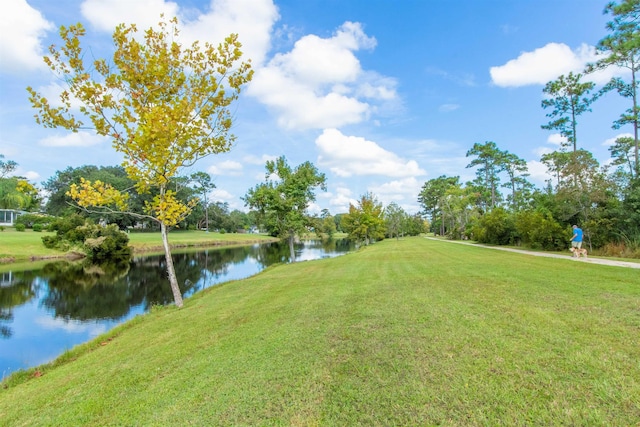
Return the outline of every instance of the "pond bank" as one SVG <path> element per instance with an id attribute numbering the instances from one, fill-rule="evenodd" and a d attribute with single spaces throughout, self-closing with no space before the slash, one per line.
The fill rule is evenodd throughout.
<path id="1" fill-rule="evenodd" d="M 40 240 L 41 234 L 34 240 L 35 233 L 24 232 L 7 234 L 11 238 L 11 242 L 6 242 L 9 246 L 3 249 L 0 241 L 0 270 L 6 270 L 8 264 L 12 268 L 17 264 L 28 264 L 40 261 L 63 260 L 79 260 L 85 255 L 76 251 L 62 252 L 47 250 L 45 254 Z M 171 250 L 176 250 L 192 248 L 207 248 L 239 246 L 275 242 L 279 239 L 264 235 L 205 233 L 194 231 L 179 231 L 169 235 Z M 160 233 L 131 233 L 130 237 L 129 246 L 131 246 L 134 254 L 144 254 L 163 253 L 164 251 L 161 241 Z"/>

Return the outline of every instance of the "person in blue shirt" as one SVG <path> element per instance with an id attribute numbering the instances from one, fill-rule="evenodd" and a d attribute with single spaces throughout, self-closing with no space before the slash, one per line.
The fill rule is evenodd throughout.
<path id="1" fill-rule="evenodd" d="M 582 244 L 583 238 L 583 230 L 576 225 L 572 226 L 574 233 L 571 239 L 571 246 L 574 248 L 580 249 Z"/>

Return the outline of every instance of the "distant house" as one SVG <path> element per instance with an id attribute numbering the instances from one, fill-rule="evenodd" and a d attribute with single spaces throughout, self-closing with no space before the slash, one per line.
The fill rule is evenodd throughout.
<path id="1" fill-rule="evenodd" d="M 18 210 L 6 209 L 0 209 L 0 225 L 5 226 L 13 226 L 17 217 L 23 214 L 25 214 L 28 212 Z"/>

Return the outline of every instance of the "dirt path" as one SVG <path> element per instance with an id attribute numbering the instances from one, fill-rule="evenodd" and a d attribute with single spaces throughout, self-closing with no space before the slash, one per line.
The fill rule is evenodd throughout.
<path id="1" fill-rule="evenodd" d="M 581 262 L 605 265 L 640 269 L 640 263 L 612 260 L 597 258 L 574 258 L 569 255 L 565 255 L 531 251 L 493 246 L 489 246 L 461 241 L 450 240 L 446 240 L 430 237 L 426 237 L 427 239 L 445 242 L 469 245 L 476 247 L 481 247 L 491 249 L 513 252 L 529 255 L 564 259 L 575 262 Z"/>

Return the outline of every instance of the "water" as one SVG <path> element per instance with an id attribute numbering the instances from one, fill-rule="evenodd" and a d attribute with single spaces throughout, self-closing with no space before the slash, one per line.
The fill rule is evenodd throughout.
<path id="1" fill-rule="evenodd" d="M 16 371 L 49 362 L 76 345 L 86 342 L 119 324 L 148 311 L 152 305 L 174 303 L 167 278 L 164 256 L 143 256 L 125 262 L 95 266 L 79 262 L 55 261 L 38 270 L 0 273 L 0 370 L 3 378 Z M 270 265 L 289 262 L 289 250 L 286 244 L 271 243 L 242 247 L 212 249 L 196 252 L 174 254 L 173 258 L 177 277 L 185 298 L 201 290 L 227 281 L 241 279 L 254 275 Z M 296 261 L 302 261 L 336 256 L 354 249 L 347 240 L 320 241 L 314 240 L 296 244 Z"/>

